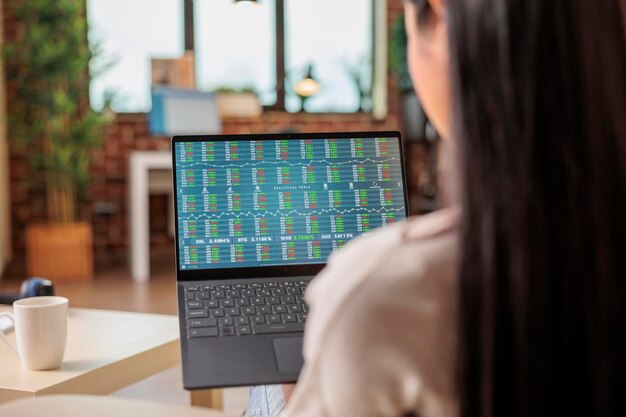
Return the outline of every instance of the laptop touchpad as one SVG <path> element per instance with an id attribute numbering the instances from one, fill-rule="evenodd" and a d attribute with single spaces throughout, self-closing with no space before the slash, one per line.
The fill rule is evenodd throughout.
<path id="1" fill-rule="evenodd" d="M 299 373 L 302 367 L 303 363 L 302 349 L 303 345 L 303 337 L 296 337 L 292 338 L 281 338 L 273 339 L 273 343 L 274 351 L 278 367 L 279 373 L 290 374 Z"/>

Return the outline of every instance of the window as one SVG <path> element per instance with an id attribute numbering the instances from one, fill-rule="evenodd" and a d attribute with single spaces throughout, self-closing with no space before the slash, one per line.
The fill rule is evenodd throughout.
<path id="1" fill-rule="evenodd" d="M 94 71 L 106 64 L 112 64 L 105 72 L 93 80 L 90 87 L 91 106 L 96 109 L 102 108 L 107 94 L 114 93 L 113 110 L 119 112 L 145 112 L 151 109 L 150 91 L 151 77 L 150 58 L 177 58 L 183 54 L 183 28 L 182 5 L 181 0 L 87 0 L 87 6 L 90 42 L 98 46 L 102 54 L 93 64 Z"/>
<path id="2" fill-rule="evenodd" d="M 360 90 L 369 96 L 371 90 L 372 68 L 372 15 L 371 0 L 286 0 L 285 5 L 285 17 L 286 47 L 287 97 L 286 106 L 289 111 L 299 111 L 301 102 L 293 92 L 293 85 L 304 76 L 308 65 L 312 64 L 312 75 L 320 84 L 320 92 L 307 100 L 306 110 L 312 112 L 354 112 L 360 109 Z M 359 77 L 360 89 L 352 77 L 351 73 Z M 369 101 L 363 104 L 364 109 L 369 110 Z"/>
<path id="3" fill-rule="evenodd" d="M 100 45 L 103 54 L 94 65 L 94 70 L 105 62 L 114 64 L 102 75 L 94 79 L 91 86 L 91 106 L 97 109 L 102 107 L 108 91 L 114 93 L 113 111 L 122 112 L 144 112 L 150 110 L 151 58 L 180 58 L 185 48 L 194 50 L 197 88 L 208 91 L 226 87 L 235 89 L 252 88 L 257 92 L 263 105 L 293 112 L 300 111 L 302 102 L 294 91 L 294 85 L 306 75 L 308 68 L 312 65 L 312 74 L 320 86 L 319 92 L 307 100 L 305 110 L 311 112 L 351 112 L 372 110 L 371 102 L 374 54 L 373 50 L 374 4 L 373 0 L 259 0 L 259 4 L 244 3 L 236 4 L 231 0 L 87 0 L 90 42 Z M 187 40 L 183 32 L 187 26 Z"/>
<path id="4" fill-rule="evenodd" d="M 252 88 L 258 93 L 262 105 L 273 105 L 276 101 L 276 54 L 274 4 L 268 1 L 262 5 L 246 4 L 234 5 L 232 0 L 194 0 L 196 76 L 197 88 L 204 90 L 212 90 L 222 87 L 239 89 L 244 88 Z"/>

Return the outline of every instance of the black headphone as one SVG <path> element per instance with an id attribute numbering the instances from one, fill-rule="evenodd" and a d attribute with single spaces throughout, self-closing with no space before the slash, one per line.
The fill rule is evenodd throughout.
<path id="1" fill-rule="evenodd" d="M 19 294 L 12 294 L 0 293 L 0 304 L 12 304 L 19 299 L 24 298 L 42 296 L 50 296 L 54 295 L 54 287 L 51 281 L 47 279 L 35 277 L 36 278 L 29 278 L 22 283 Z"/>

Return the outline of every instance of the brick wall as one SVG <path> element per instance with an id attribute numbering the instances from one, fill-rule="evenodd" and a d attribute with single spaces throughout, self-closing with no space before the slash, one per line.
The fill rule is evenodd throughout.
<path id="1" fill-rule="evenodd" d="M 131 152 L 135 150 L 170 150 L 169 138 L 150 136 L 147 130 L 146 116 L 139 114 L 120 114 L 110 129 L 102 150 L 96 154 L 93 166 L 93 183 L 90 194 L 90 201 L 112 203 L 111 207 L 116 211 L 108 215 L 98 215 L 101 219 L 95 220 L 105 223 L 106 227 L 96 224 L 100 231 L 95 237 L 95 245 L 100 246 L 121 247 L 126 245 L 127 233 L 127 209 L 126 204 L 128 159 Z M 390 115 L 385 121 L 374 121 L 369 114 L 352 114 L 348 115 L 330 114 L 291 114 L 280 112 L 267 112 L 257 119 L 223 119 L 223 130 L 225 134 L 276 132 L 289 129 L 305 132 L 376 130 L 398 129 L 400 124 L 397 115 Z M 161 243 L 165 234 L 167 225 L 164 221 L 166 206 L 162 198 L 151 197 L 151 221 L 157 221 L 153 226 L 153 244 Z"/>
<path id="2" fill-rule="evenodd" d="M 149 136 L 146 114 L 118 114 L 109 131 L 102 147 L 94 156 L 92 183 L 80 212 L 83 217 L 94 222 L 96 248 L 123 249 L 127 243 L 127 175 L 129 154 L 134 150 L 169 150 L 169 138 Z M 388 117 L 381 121 L 373 120 L 369 114 L 293 114 L 270 111 L 255 119 L 223 119 L 223 129 L 225 134 L 274 132 L 289 129 L 305 132 L 376 130 L 397 130 L 401 128 L 400 103 L 392 78 L 388 77 Z M 10 185 L 14 248 L 20 252 L 24 245 L 24 227 L 29 222 L 42 220 L 42 209 L 32 205 L 33 196 L 42 191 L 29 187 L 28 155 L 22 153 L 14 146 L 10 146 Z M 166 200 L 160 196 L 153 196 L 150 201 L 151 210 L 152 244 L 167 243 Z M 8 17 L 7 3 L 18 0 L 4 1 L 5 23 L 4 31 L 5 39 L 9 40 L 14 38 L 20 24 Z M 402 14 L 402 0 L 388 0 L 388 17 L 389 23 Z M 110 210 L 106 214 L 94 212 L 94 207 L 106 207 Z M 8 106 L 11 99 L 11 80 L 7 80 Z"/>

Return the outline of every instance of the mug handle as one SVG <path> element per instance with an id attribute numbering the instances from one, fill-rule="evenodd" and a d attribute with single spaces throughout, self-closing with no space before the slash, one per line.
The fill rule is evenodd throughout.
<path id="1" fill-rule="evenodd" d="M 2 339 L 5 343 L 10 348 L 19 356 L 19 354 L 16 345 L 11 341 L 8 338 L 2 330 L 0 328 L 0 339 Z M 9 313 L 0 313 L 0 318 L 2 317 L 6 317 L 13 322 L 13 326 L 15 327 L 15 321 L 13 315 Z"/>

